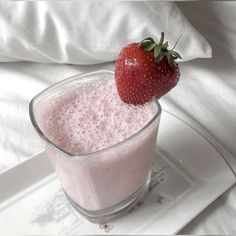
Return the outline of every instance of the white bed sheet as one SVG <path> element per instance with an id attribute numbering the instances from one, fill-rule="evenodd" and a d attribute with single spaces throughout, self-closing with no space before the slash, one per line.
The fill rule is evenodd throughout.
<path id="1" fill-rule="evenodd" d="M 225 152 L 232 167 L 234 167 L 236 160 L 236 147 L 235 143 L 236 137 L 236 82 L 235 78 L 236 72 L 236 27 L 231 23 L 236 21 L 236 17 L 234 13 L 236 7 L 236 3 L 205 3 L 194 2 L 190 3 L 177 3 L 191 21 L 194 26 L 202 33 L 211 44 L 213 49 L 213 59 L 201 59 L 181 64 L 181 79 L 177 87 L 160 101 L 163 107 L 178 115 L 186 120 L 194 120 L 200 126 L 205 127 L 214 138 L 219 148 Z M 73 75 L 84 72 L 101 69 L 113 69 L 113 63 L 93 66 L 79 66 L 48 64 L 37 64 L 26 62 L 19 62 L 17 63 L 1 63 L 0 66 L 0 131 L 0 170 L 13 165 L 40 150 L 42 146 L 37 136 L 30 123 L 28 112 L 28 105 L 31 98 L 45 87 L 52 83 Z M 236 185 L 226 193 L 201 214 L 180 233 L 182 234 L 231 234 L 236 233 Z"/>

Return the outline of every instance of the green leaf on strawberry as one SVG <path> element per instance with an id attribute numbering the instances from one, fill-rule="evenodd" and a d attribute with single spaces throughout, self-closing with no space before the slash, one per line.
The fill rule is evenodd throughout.
<path id="1" fill-rule="evenodd" d="M 164 39 L 164 31 L 163 33 L 162 31 L 160 40 L 158 44 L 150 37 L 147 38 L 143 40 L 139 43 L 139 47 L 142 46 L 144 50 L 144 51 L 149 52 L 153 50 L 154 48 L 154 54 L 155 62 L 158 63 L 162 60 L 164 56 L 166 56 L 168 60 L 170 66 L 173 68 L 176 66 L 175 60 L 179 58 L 182 59 L 181 55 L 172 49 L 174 49 L 178 42 L 178 41 L 182 35 L 182 33 L 179 37 L 176 42 L 174 46 L 171 50 L 168 50 L 168 42 L 165 42 L 163 45 Z"/>

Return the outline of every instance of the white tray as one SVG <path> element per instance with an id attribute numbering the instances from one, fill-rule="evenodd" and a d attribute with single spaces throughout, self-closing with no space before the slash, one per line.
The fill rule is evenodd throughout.
<path id="1" fill-rule="evenodd" d="M 128 215 L 104 225 L 98 225 L 90 223 L 71 207 L 60 188 L 60 185 L 54 172 L 47 158 L 43 152 L 2 173 L 0 177 L 0 235 L 19 234 L 77 234 L 84 235 L 88 234 L 92 235 L 107 234 L 138 234 L 153 235 L 175 234 L 211 203 L 229 188 L 236 182 L 235 177 L 225 162 L 222 155 L 201 135 L 187 124 L 176 117 L 164 111 L 161 120 L 161 124 L 158 137 L 158 149 L 153 166 L 153 174 L 151 184 L 151 190 L 142 202 L 135 207 Z"/>

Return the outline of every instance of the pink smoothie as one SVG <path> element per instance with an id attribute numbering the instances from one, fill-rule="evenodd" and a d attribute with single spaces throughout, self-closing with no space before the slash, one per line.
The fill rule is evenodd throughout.
<path id="1" fill-rule="evenodd" d="M 62 157 L 54 149 L 48 146 L 48 153 L 64 189 L 69 196 L 81 207 L 91 211 L 104 209 L 120 202 L 131 195 L 141 187 L 147 179 L 150 171 L 153 157 L 159 121 L 154 122 L 142 132 L 136 133 L 139 131 L 152 120 L 157 111 L 157 107 L 154 101 L 145 104 L 141 106 L 130 105 L 122 102 L 118 94 L 113 80 L 106 80 L 87 84 L 74 90 L 70 93 L 58 98 L 52 103 L 48 104 L 41 112 L 39 121 L 40 127 L 49 140 L 61 149 L 75 156 L 71 158 Z"/>

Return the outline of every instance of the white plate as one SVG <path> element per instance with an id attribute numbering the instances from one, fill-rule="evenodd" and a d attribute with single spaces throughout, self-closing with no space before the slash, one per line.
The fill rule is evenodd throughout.
<path id="1" fill-rule="evenodd" d="M 108 234 L 143 234 L 147 235 L 168 234 L 175 234 L 212 202 L 235 183 L 235 177 L 225 162 L 222 155 L 201 135 L 184 122 L 167 112 L 163 112 L 161 120 L 161 124 L 158 137 L 158 149 L 153 166 L 153 174 L 151 184 L 151 190 L 140 204 L 127 215 L 109 223 L 106 226 L 93 224 L 87 221 L 76 212 L 70 205 L 60 189 L 60 185 L 45 154 L 41 153 L 18 165 L 6 171 L 0 175 L 0 235 L 19 234 L 78 234 L 82 235 L 91 234 L 95 235 L 107 233 Z"/>

